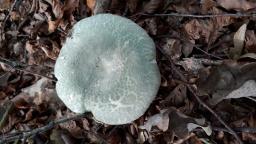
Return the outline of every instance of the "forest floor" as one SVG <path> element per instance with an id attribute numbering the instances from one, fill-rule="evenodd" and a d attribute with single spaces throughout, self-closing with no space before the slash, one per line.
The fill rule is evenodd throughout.
<path id="1" fill-rule="evenodd" d="M 109 143 L 113 144 L 126 143 L 150 143 L 197 144 L 256 144 L 256 138 L 256 58 L 256 0 L 250 0 L 120 0 L 6 0 L 0 0 L 0 143 L 54 143 L 58 144 L 95 143 Z M 114 126 L 102 124 L 94 120 L 91 114 L 85 114 L 77 115 L 66 108 L 62 102 L 57 98 L 55 90 L 56 79 L 54 75 L 54 65 L 62 46 L 72 27 L 76 22 L 85 18 L 99 13 L 110 13 L 119 15 L 130 19 L 145 29 L 155 42 L 157 54 L 157 61 L 161 75 L 161 85 L 158 93 L 147 112 L 137 120 L 130 124 Z"/>

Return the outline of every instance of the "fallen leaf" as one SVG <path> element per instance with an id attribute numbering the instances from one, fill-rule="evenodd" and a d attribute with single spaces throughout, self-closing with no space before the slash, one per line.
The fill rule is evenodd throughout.
<path id="1" fill-rule="evenodd" d="M 202 59 L 197 59 L 192 57 L 190 58 L 183 58 L 183 60 L 178 62 L 177 63 L 177 64 L 182 66 L 185 70 L 191 72 L 195 74 L 197 74 L 200 69 L 204 68 L 203 61 Z"/>
<path id="2" fill-rule="evenodd" d="M 169 118 L 168 113 L 164 113 L 168 110 L 163 110 L 158 114 L 156 114 L 150 117 L 145 124 L 145 125 L 139 127 L 139 128 L 144 129 L 148 130 L 146 131 L 151 131 L 151 129 L 153 126 L 157 126 L 160 130 L 164 131 L 168 130 L 169 122 Z"/>
<path id="3" fill-rule="evenodd" d="M 205 119 L 204 118 L 200 119 L 195 118 L 191 117 L 188 116 L 175 109 L 174 109 L 169 112 L 170 121 L 169 126 L 171 130 L 173 130 L 176 136 L 180 138 L 183 138 L 189 135 L 189 132 L 193 131 L 196 128 L 202 128 L 209 137 L 212 133 L 212 130 L 210 126 L 211 125 L 205 126 L 204 127 L 205 123 Z"/>
<path id="4" fill-rule="evenodd" d="M 161 0 L 149 0 L 151 1 L 147 2 L 143 9 L 144 12 L 149 13 L 154 13 L 155 12 L 163 6 L 163 2 L 165 1 Z"/>
<path id="5" fill-rule="evenodd" d="M 247 27 L 247 24 L 243 24 L 238 30 L 235 34 L 234 37 L 233 41 L 234 43 L 234 48 L 231 48 L 230 50 L 230 54 L 231 58 L 236 59 L 238 59 L 240 56 L 242 52 L 244 46 L 245 36 L 246 31 Z"/>
<path id="6" fill-rule="evenodd" d="M 205 93 L 213 95 L 209 102 L 211 105 L 215 105 L 221 101 L 225 99 L 232 98 L 248 97 L 249 96 L 256 95 L 255 86 L 256 85 L 254 79 L 255 81 L 256 75 L 255 77 L 256 66 L 255 68 L 256 63 L 243 64 L 242 66 L 241 64 L 234 62 L 230 62 L 232 63 L 228 63 L 212 68 L 210 73 L 208 77 L 200 82 L 200 78 L 199 81 L 198 87 L 199 93 Z"/>
<path id="7" fill-rule="evenodd" d="M 138 4 L 140 0 L 127 0 L 127 5 L 131 13 L 134 13 L 136 11 Z"/>
<path id="8" fill-rule="evenodd" d="M 10 8 L 11 4 L 12 4 L 12 0 L 0 0 L 0 10 L 3 9 L 1 10 Z"/>
<path id="9" fill-rule="evenodd" d="M 96 0 L 86 0 L 86 3 L 90 10 L 93 11 L 94 8 L 96 3 Z"/>
<path id="10" fill-rule="evenodd" d="M 251 9 L 254 9 L 256 7 L 256 3 L 245 0 L 217 0 L 217 3 L 224 8 L 228 10 L 232 10 L 231 9 L 239 11 L 247 11 Z"/>
<path id="11" fill-rule="evenodd" d="M 173 91 L 160 103 L 165 106 L 169 106 L 170 105 L 179 107 L 180 106 L 183 104 L 184 104 L 185 100 L 187 97 L 187 89 L 185 85 L 184 84 L 180 84 L 173 89 L 175 90 L 171 90 Z"/>
<path id="12" fill-rule="evenodd" d="M 170 57 L 175 61 L 176 61 L 181 58 L 180 57 L 182 54 L 182 46 L 179 40 L 177 39 L 163 39 L 162 43 L 163 43 L 161 47 L 167 56 L 168 55 Z"/>
<path id="13" fill-rule="evenodd" d="M 77 138 L 81 138 L 83 134 L 83 130 L 77 125 L 76 121 L 72 120 L 68 121 L 64 123 L 61 123 L 59 126 L 63 129 L 68 130 L 73 137 Z M 67 111 L 63 114 L 60 110 L 57 111 L 56 120 L 57 120 L 61 118 L 67 117 L 67 118 L 72 116 L 75 114 Z"/>
<path id="14" fill-rule="evenodd" d="M 201 0 L 201 3 L 203 12 L 205 12 L 206 13 L 216 5 L 216 2 L 212 0 Z"/>
<path id="15" fill-rule="evenodd" d="M 39 80 L 34 84 L 26 88 L 24 88 L 23 87 L 22 92 L 26 93 L 30 96 L 33 97 L 37 95 L 39 95 L 43 92 L 46 87 L 48 82 L 49 82 L 49 80 L 45 78 L 42 78 Z"/>
<path id="16" fill-rule="evenodd" d="M 164 110 L 158 114 L 156 114 L 150 117 L 146 123 L 142 126 L 140 126 L 141 129 L 145 129 L 148 131 L 150 131 L 153 126 L 157 126 L 160 129 L 164 131 L 168 130 L 168 128 L 174 132 L 176 136 L 180 137 L 178 138 L 183 138 L 189 135 L 189 132 L 193 131 L 196 128 L 201 128 L 205 131 L 207 135 L 211 135 L 212 131 L 211 127 L 208 125 L 209 126 L 204 126 L 205 124 L 205 119 L 200 119 L 194 118 L 187 116 L 174 108 L 171 108 Z"/>
<path id="17" fill-rule="evenodd" d="M 256 53 L 256 36 L 254 31 L 252 30 L 248 30 L 246 31 L 245 40 L 245 46 L 244 46 L 246 50 L 250 53 Z"/>
<path id="18" fill-rule="evenodd" d="M 241 56 L 240 56 L 239 60 L 246 58 L 248 58 L 256 60 L 256 53 L 247 53 L 245 54 Z"/>
<path id="19" fill-rule="evenodd" d="M 239 88 L 232 91 L 226 95 L 222 96 L 223 97 L 215 96 L 217 94 L 214 94 L 212 99 L 209 101 L 210 103 L 215 105 L 216 104 L 225 99 L 237 98 L 248 97 L 252 96 L 256 97 L 256 84 L 255 80 L 249 80 L 247 81 L 240 87 Z"/>
<path id="20" fill-rule="evenodd" d="M 205 21 L 194 19 L 192 20 L 187 23 L 186 23 L 184 27 L 186 32 L 189 36 L 190 40 L 197 40 L 201 38 L 203 38 L 207 44 L 208 41 L 209 43 L 210 34 L 211 36 L 211 31 L 215 29 L 214 24 L 210 21 Z"/>

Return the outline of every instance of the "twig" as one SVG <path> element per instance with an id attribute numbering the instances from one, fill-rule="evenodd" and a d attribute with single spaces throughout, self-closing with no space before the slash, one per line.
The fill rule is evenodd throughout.
<path id="1" fill-rule="evenodd" d="M 186 85 L 189 90 L 196 99 L 198 102 L 200 104 L 205 108 L 216 118 L 217 118 L 217 119 L 221 124 L 225 126 L 225 127 L 229 132 L 229 133 L 233 135 L 240 144 L 243 144 L 242 140 L 239 137 L 234 130 L 227 125 L 222 118 L 215 113 L 211 108 L 198 97 L 191 85 L 188 84 Z M 173 59 L 171 59 L 163 53 L 163 51 L 158 47 L 156 48 L 159 48 L 160 52 L 170 61 L 171 65 L 171 66 L 176 74 L 180 77 L 180 79 L 186 83 L 188 83 L 185 77 L 184 76 L 176 67 L 172 60 Z"/>
<path id="2" fill-rule="evenodd" d="M 27 138 L 33 135 L 35 135 L 39 133 L 45 132 L 45 131 L 49 130 L 55 126 L 60 124 L 63 123 L 73 120 L 75 120 L 79 119 L 88 115 L 88 113 L 83 113 L 85 114 L 79 114 L 72 117 L 66 118 L 64 118 L 50 122 L 50 123 L 42 127 L 31 130 L 26 131 L 18 132 L 15 134 L 11 134 L 11 136 L 1 135 L 0 138 L 0 144 L 6 143 L 21 139 Z"/>
<path id="3" fill-rule="evenodd" d="M 190 86 L 192 85 L 187 85 L 187 86 L 189 90 L 200 104 L 215 116 L 215 119 L 216 117 L 218 121 L 223 125 L 224 125 L 224 126 L 229 132 L 229 133 L 233 135 L 240 144 L 243 144 L 242 140 L 241 140 L 234 130 L 225 123 L 223 119 L 222 121 L 222 118 L 215 113 L 209 106 L 200 99 L 194 91 L 192 87 Z"/>
<path id="4" fill-rule="evenodd" d="M 196 14 L 190 14 L 174 13 L 158 14 L 151 14 L 141 13 L 137 15 L 150 16 L 168 16 L 183 17 L 201 18 L 207 18 L 222 17 L 233 17 L 237 18 L 242 17 L 255 17 L 256 15 L 256 14 L 252 13 L 253 14 L 241 14 L 243 13 L 231 14 L 227 13 L 221 14 L 202 14 L 204 15 Z"/>
<path id="5" fill-rule="evenodd" d="M 235 130 L 233 131 L 239 132 L 242 133 L 240 132 L 252 133 L 256 133 L 256 127 L 237 127 L 232 129 Z M 230 133 L 228 132 L 230 131 L 225 128 L 216 127 L 212 127 L 213 130 L 218 131 L 222 131 L 227 132 Z"/>
<path id="6" fill-rule="evenodd" d="M 198 50 L 211 57 L 221 60 L 222 60 L 224 59 L 218 56 L 216 56 L 207 52 L 203 50 L 197 46 L 195 45 L 194 47 Z"/>
<path id="7" fill-rule="evenodd" d="M 22 63 L 9 60 L 2 57 L 0 57 L 0 63 L 3 63 L 11 67 L 16 70 L 28 73 L 34 75 L 41 77 L 43 77 L 55 82 L 56 82 L 58 81 L 54 78 L 51 78 L 51 77 L 40 74 L 33 72 L 31 72 L 21 68 L 22 67 L 27 67 L 27 65 Z"/>
<path id="8" fill-rule="evenodd" d="M 255 99 L 251 97 L 244 97 L 251 100 L 255 102 L 256 102 L 256 99 Z"/>

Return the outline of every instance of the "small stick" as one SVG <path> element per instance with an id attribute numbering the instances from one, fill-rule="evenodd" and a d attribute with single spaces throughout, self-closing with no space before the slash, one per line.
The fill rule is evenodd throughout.
<path id="1" fill-rule="evenodd" d="M 0 144 L 5 143 L 6 143 L 21 139 L 25 139 L 33 135 L 44 132 L 48 130 L 49 130 L 55 126 L 60 124 L 63 123 L 73 120 L 75 120 L 79 119 L 88 115 L 90 113 L 86 113 L 82 114 L 79 114 L 72 117 L 67 118 L 63 118 L 58 120 L 53 121 L 42 127 L 41 127 L 34 129 L 26 131 L 18 132 L 16 134 L 12 134 L 12 132 L 10 137 L 6 136 L 6 134 L 0 136 Z"/>
<path id="2" fill-rule="evenodd" d="M 242 17 L 255 17 L 256 15 L 256 14 L 241 14 L 243 13 L 231 14 L 227 13 L 221 14 L 202 14 L 204 15 L 196 14 L 190 14 L 174 13 L 158 14 L 151 14 L 141 13 L 137 15 L 150 16 L 158 16 L 156 17 L 161 16 L 159 17 L 164 16 L 168 16 L 183 17 L 201 18 L 207 18 L 222 17 L 233 17 L 237 18 Z"/>
<path id="3" fill-rule="evenodd" d="M 214 117 L 217 118 L 217 119 L 221 124 L 225 126 L 225 127 L 229 132 L 229 133 L 233 135 L 240 144 L 243 144 L 242 140 L 239 137 L 234 130 L 227 125 L 222 118 L 215 113 L 209 106 L 200 99 L 194 91 L 194 90 L 191 85 L 188 84 L 186 85 L 188 89 L 196 99 L 198 102 L 200 104 L 210 112 L 211 112 Z M 158 47 L 157 47 L 164 56 L 170 61 L 171 65 L 171 66 L 176 74 L 180 77 L 180 79 L 186 83 L 188 83 L 186 79 L 183 75 L 176 67 L 172 60 L 173 59 L 171 59 L 163 53 L 161 49 Z"/>
<path id="4" fill-rule="evenodd" d="M 250 133 L 256 133 L 256 127 L 237 127 L 232 129 L 234 129 L 234 131 L 241 133 L 241 132 Z M 222 131 L 230 133 L 228 132 L 230 131 L 225 128 L 217 127 L 212 127 L 213 130 L 218 131 Z"/>
<path id="5" fill-rule="evenodd" d="M 57 81 L 55 78 L 51 78 L 51 77 L 36 73 L 28 71 L 24 69 L 23 69 L 19 67 L 24 67 L 24 66 L 26 67 L 27 65 L 20 63 L 16 63 L 18 62 L 13 61 L 0 57 L 0 63 L 6 64 L 7 65 L 11 67 L 16 70 L 24 72 L 37 76 L 46 78 L 54 82 L 58 82 Z"/>

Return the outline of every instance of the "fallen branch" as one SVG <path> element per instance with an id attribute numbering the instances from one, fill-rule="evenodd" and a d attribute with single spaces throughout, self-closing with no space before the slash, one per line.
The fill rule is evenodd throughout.
<path id="1" fill-rule="evenodd" d="M 201 14 L 203 15 L 197 14 L 190 14 L 174 13 L 158 14 L 152 14 L 140 13 L 137 15 L 150 16 L 155 16 L 159 17 L 168 16 L 183 17 L 201 18 L 207 18 L 222 17 L 233 17 L 237 18 L 242 17 L 256 17 L 256 14 L 252 13 L 253 14 L 244 14 L 240 13 L 232 14 L 227 13 L 221 14 Z"/>
<path id="2" fill-rule="evenodd" d="M 73 120 L 75 120 L 79 119 L 88 115 L 90 113 L 85 113 L 83 114 L 79 114 L 72 117 L 67 118 L 63 118 L 58 120 L 53 121 L 46 125 L 45 126 L 30 130 L 26 131 L 17 132 L 8 134 L 1 135 L 0 138 L 0 144 L 8 143 L 16 140 L 25 139 L 29 138 L 29 137 L 39 133 L 45 132 L 45 131 L 49 130 L 55 126 L 60 124 L 63 123 Z"/>
<path id="3" fill-rule="evenodd" d="M 256 127 L 237 127 L 232 129 L 235 131 L 241 133 L 243 132 L 248 133 L 256 133 Z M 212 127 L 212 129 L 216 131 L 221 131 L 228 132 L 230 131 L 225 128 L 216 127 Z"/>
<path id="4" fill-rule="evenodd" d="M 228 132 L 234 136 L 237 141 L 241 144 L 243 144 L 242 140 L 239 137 L 233 129 L 226 124 L 226 122 L 216 113 L 205 103 L 199 98 L 191 85 L 187 84 L 186 85 L 188 89 L 192 94 L 198 102 L 200 104 L 210 112 L 228 131 Z M 188 83 L 186 79 L 182 73 L 181 73 L 179 69 L 177 69 L 177 68 L 173 62 L 172 59 L 165 55 L 165 54 L 157 45 L 157 47 L 162 54 L 168 59 L 171 65 L 171 67 L 174 71 L 179 77 L 183 82 Z"/>

